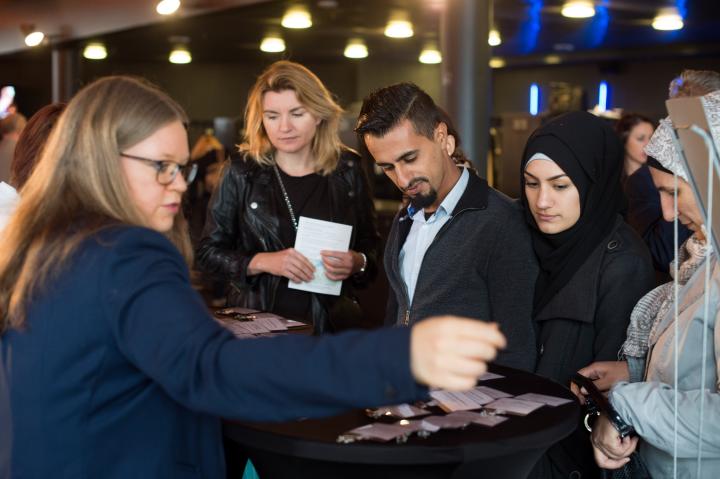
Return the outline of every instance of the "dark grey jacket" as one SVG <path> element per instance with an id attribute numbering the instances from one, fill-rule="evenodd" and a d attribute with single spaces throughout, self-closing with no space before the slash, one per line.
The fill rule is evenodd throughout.
<path id="1" fill-rule="evenodd" d="M 519 205 L 504 195 L 489 187 L 485 180 L 471 174 L 466 189 L 447 222 L 440 230 L 424 256 L 419 275 L 412 304 L 408 304 L 407 290 L 400 271 L 399 254 L 412 224 L 406 210 L 401 211 L 394 220 L 386 247 L 384 262 L 391 289 L 385 322 L 387 326 L 410 324 L 433 315 L 453 314 L 497 322 L 508 339 L 507 348 L 500 353 L 496 363 L 532 371 L 536 361 L 536 345 L 531 319 L 534 286 L 538 270 L 528 231 Z"/>
<path id="2" fill-rule="evenodd" d="M 595 361 L 612 361 L 618 359 L 618 352 L 625 339 L 631 313 L 637 301 L 655 286 L 655 274 L 649 251 L 637 234 L 619 215 L 613 230 L 600 244 L 569 281 L 535 318 L 540 352 L 536 373 L 568 386 L 573 373 Z M 596 477 L 598 472 L 593 459 L 588 434 L 578 421 L 578 429 L 570 436 L 551 448 L 532 477 L 555 478 L 582 477 Z M 574 471 L 580 472 L 583 476 L 572 476 Z"/>

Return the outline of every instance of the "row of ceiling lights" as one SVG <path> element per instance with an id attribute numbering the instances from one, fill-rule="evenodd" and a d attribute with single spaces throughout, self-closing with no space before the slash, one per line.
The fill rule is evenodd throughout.
<path id="1" fill-rule="evenodd" d="M 682 17 L 676 7 L 666 7 L 659 10 L 652 22 L 652 27 L 657 30 L 665 31 L 682 29 L 684 25 Z M 595 9 L 594 2 L 589 0 L 571 0 L 565 2 L 561 9 L 561 14 L 566 17 L 571 18 L 589 18 L 595 16 Z"/>
<path id="2" fill-rule="evenodd" d="M 405 11 L 393 11 L 383 33 L 390 38 L 408 38 L 414 35 L 413 25 Z M 304 6 L 294 6 L 287 10 L 281 21 L 283 27 L 291 29 L 304 29 L 312 26 L 312 18 L 309 11 Z M 661 30 L 675 30 L 683 28 L 683 20 L 676 7 L 661 9 L 652 22 L 653 29 Z M 561 10 L 563 16 L 571 18 L 588 18 L 595 15 L 594 2 L 587 0 L 571 0 L 564 3 Z M 356 59 L 366 58 L 369 53 L 363 38 L 350 38 L 344 50 L 344 57 Z M 274 53 L 285 51 L 285 42 L 279 34 L 274 33 L 266 36 L 260 44 L 260 51 Z M 441 63 L 442 57 L 435 42 L 428 42 L 418 58 L 420 62 L 430 64 Z M 101 60 L 107 57 L 107 51 L 103 43 L 93 42 L 84 47 L 83 56 L 88 59 Z M 177 45 L 168 57 L 171 63 L 182 64 L 191 63 L 192 57 L 186 45 Z M 26 25 L 21 27 L 25 35 L 25 44 L 31 47 L 40 45 L 45 37 L 44 33 L 36 30 L 31 26 Z M 156 11 L 162 15 L 170 15 L 176 12 L 181 4 L 180 0 L 160 0 L 156 6 Z M 488 41 L 489 46 L 498 46 L 503 42 L 498 30 L 494 28 L 489 32 Z"/>

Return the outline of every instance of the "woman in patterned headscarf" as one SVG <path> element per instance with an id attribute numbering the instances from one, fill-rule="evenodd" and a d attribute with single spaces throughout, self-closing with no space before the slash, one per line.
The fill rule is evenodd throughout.
<path id="1" fill-rule="evenodd" d="M 709 251 L 709 235 L 689 181 L 688 173 L 672 140 L 672 124 L 663 120 L 645 150 L 653 159 L 648 161 L 654 182 L 660 191 L 663 214 L 667 221 L 677 219 L 694 233 L 682 246 L 678 254 L 677 268 L 670 266 L 679 287 L 677 313 L 674 302 L 674 283 L 668 283 L 653 290 L 639 301 L 632 314 L 627 340 L 623 347 L 627 367 L 623 378 L 612 387 L 609 398 L 620 419 L 634 428 L 640 438 L 620 438 L 618 432 L 604 415 L 600 416 L 593 429 L 592 438 L 596 460 L 601 467 L 615 469 L 625 466 L 636 449 L 652 477 L 672 477 L 677 457 L 677 477 L 720 478 L 720 394 L 718 390 L 718 376 L 720 372 L 720 270 L 715 253 Z M 701 98 L 716 146 L 720 149 L 720 90 Z M 594 378 L 600 389 L 606 389 L 619 375 L 601 362 L 579 371 Z M 677 218 L 674 207 L 675 195 L 677 199 Z"/>

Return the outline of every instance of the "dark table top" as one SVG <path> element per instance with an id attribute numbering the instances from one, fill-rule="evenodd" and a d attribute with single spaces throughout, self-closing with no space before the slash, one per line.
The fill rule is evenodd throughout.
<path id="1" fill-rule="evenodd" d="M 360 441 L 349 444 L 336 443 L 337 436 L 351 429 L 376 421 L 360 410 L 354 410 L 338 416 L 324 419 L 311 419 L 282 423 L 254 423 L 226 421 L 223 427 L 226 437 L 244 446 L 281 455 L 326 461 L 363 464 L 427 464 L 460 463 L 515 453 L 519 451 L 546 448 L 568 435 L 577 427 L 580 416 L 580 406 L 568 389 L 547 379 L 523 371 L 492 365 L 490 371 L 506 377 L 498 379 L 483 381 L 482 385 L 493 387 L 514 395 L 526 393 L 537 393 L 572 399 L 570 403 L 555 407 L 545 406 L 525 416 L 508 416 L 509 420 L 491 428 L 472 424 L 461 430 L 441 430 L 424 439 L 412 434 L 406 443 L 399 444 L 392 441 L 387 443 Z"/>

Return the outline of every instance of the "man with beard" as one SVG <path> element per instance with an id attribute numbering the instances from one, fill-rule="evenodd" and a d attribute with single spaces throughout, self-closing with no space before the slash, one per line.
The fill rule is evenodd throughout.
<path id="1" fill-rule="evenodd" d="M 507 348 L 498 355 L 496 363 L 532 371 L 536 361 L 536 349 L 531 319 L 534 285 L 538 270 L 528 231 L 519 205 L 501 193 L 489 187 L 486 181 L 456 165 L 452 158 L 457 138 L 448 134 L 448 126 L 430 96 L 414 84 L 401 83 L 375 91 L 364 100 L 356 128 L 362 152 L 373 160 L 410 200 L 409 206 L 398 213 L 393 222 L 385 250 L 384 265 L 392 291 L 389 298 L 385 322 L 386 326 L 409 326 L 425 317 L 440 314 L 454 314 L 498 323 L 508 340 Z"/>

